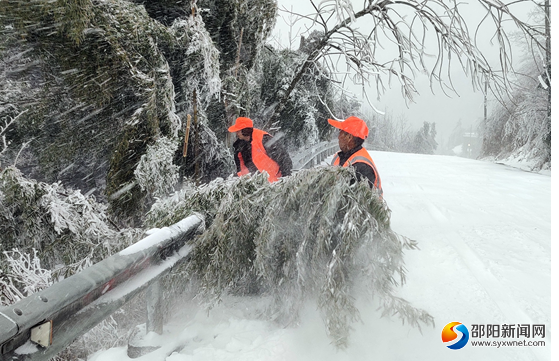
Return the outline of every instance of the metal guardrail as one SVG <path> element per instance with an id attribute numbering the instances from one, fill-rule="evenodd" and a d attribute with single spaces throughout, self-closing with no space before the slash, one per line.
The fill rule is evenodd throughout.
<path id="1" fill-rule="evenodd" d="M 187 241 L 193 237 L 204 221 L 197 216 L 191 216 L 173 225 L 154 231 L 147 237 L 116 254 L 74 275 L 7 307 L 0 307 L 0 361 L 27 360 L 49 360 L 141 292 L 148 289 L 146 330 L 161 333 L 162 319 L 159 314 L 159 279 L 170 271 L 172 267 L 186 259 L 190 251 Z M 293 163 L 293 170 L 307 169 L 314 167 L 339 150 L 338 142 L 331 141 L 317 144 L 300 153 Z"/>
<path id="2" fill-rule="evenodd" d="M 88 331 L 150 285 L 154 284 L 174 266 L 184 260 L 190 251 L 187 241 L 193 237 L 204 221 L 198 216 L 191 216 L 171 226 L 155 230 L 147 237 L 116 254 L 78 273 L 24 299 L 12 305 L 0 308 L 0 360 L 48 360 L 64 349 L 77 338 Z M 152 324 L 157 317 L 150 314 L 153 305 L 159 302 L 151 300 L 148 304 L 148 327 L 159 327 Z"/>
<path id="3" fill-rule="evenodd" d="M 339 151 L 339 146 L 337 141 L 332 141 L 330 142 L 325 142 L 312 146 L 301 153 L 298 156 L 293 162 L 293 169 L 295 170 L 308 169 L 318 165 L 327 158 L 332 155 Z"/>

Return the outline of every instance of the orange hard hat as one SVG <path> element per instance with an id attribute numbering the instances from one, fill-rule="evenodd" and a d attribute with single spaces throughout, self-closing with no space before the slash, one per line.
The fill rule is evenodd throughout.
<path id="1" fill-rule="evenodd" d="M 246 128 L 253 128 L 253 122 L 250 118 L 242 117 L 238 117 L 235 122 L 235 124 L 229 127 L 228 131 L 233 133 Z"/>
<path id="2" fill-rule="evenodd" d="M 368 136 L 369 131 L 365 121 L 355 116 L 351 116 L 343 121 L 337 121 L 332 119 L 328 119 L 329 124 L 350 134 L 354 136 L 359 138 L 364 139 Z"/>

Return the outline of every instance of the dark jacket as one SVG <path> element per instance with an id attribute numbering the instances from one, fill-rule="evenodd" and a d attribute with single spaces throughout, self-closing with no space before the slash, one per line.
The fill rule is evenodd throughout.
<path id="1" fill-rule="evenodd" d="M 368 181 L 370 187 L 373 188 L 376 180 L 376 175 L 374 170 L 371 166 L 366 163 L 360 162 L 352 164 L 352 166 L 355 170 L 358 182 L 365 177 Z M 337 153 L 340 158 L 339 163 L 341 165 L 345 164 L 348 159 L 355 153 L 362 149 L 362 146 L 358 146 L 349 151 L 345 153 L 341 151 Z"/>
<path id="2" fill-rule="evenodd" d="M 275 138 L 268 134 L 265 134 L 262 142 L 268 156 L 278 164 L 282 177 L 291 175 L 292 167 L 292 161 L 287 151 L 281 141 L 277 141 Z M 235 165 L 236 163 L 237 172 L 241 171 L 240 161 L 238 155 L 240 152 L 245 165 L 251 173 L 259 170 L 257 168 L 252 161 L 252 147 L 250 142 L 238 139 L 233 143 Z"/>

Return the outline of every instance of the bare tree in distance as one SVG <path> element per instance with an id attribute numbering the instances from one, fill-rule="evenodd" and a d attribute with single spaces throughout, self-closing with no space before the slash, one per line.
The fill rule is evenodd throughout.
<path id="1" fill-rule="evenodd" d="M 417 73 L 427 74 L 432 88 L 437 84 L 446 95 L 455 91 L 451 75 L 452 65 L 457 63 L 470 78 L 474 89 L 485 91 L 485 83 L 489 82 L 489 89 L 494 93 L 501 93 L 507 90 L 507 74 L 513 71 L 511 43 L 504 26 L 510 22 L 523 33 L 529 43 L 540 51 L 546 52 L 545 29 L 541 26 L 532 25 L 520 19 L 515 13 L 524 5 L 538 5 L 534 0 L 512 0 L 506 3 L 500 0 L 479 0 L 475 2 L 485 10 L 484 15 L 472 29 L 462 13 L 465 4 L 455 0 L 363 0 L 361 10 L 355 11 L 352 0 L 309 0 L 315 11 L 309 15 L 298 14 L 286 9 L 281 10 L 296 15 L 301 19 L 310 22 L 306 32 L 311 35 L 305 43 L 306 56 L 299 66 L 291 82 L 283 93 L 266 125 L 270 126 L 277 121 L 291 94 L 307 70 L 314 64 L 319 64 L 342 90 L 348 80 L 361 87 L 362 94 L 371 106 L 376 110 L 367 95 L 366 86 L 375 85 L 379 97 L 386 89 L 386 82 L 397 81 L 401 87 L 403 98 L 412 102 L 417 91 L 413 83 Z M 479 38 L 488 39 L 499 47 L 498 66 L 493 66 L 490 60 L 480 49 L 477 42 Z M 486 33 L 488 25 L 494 33 Z"/>

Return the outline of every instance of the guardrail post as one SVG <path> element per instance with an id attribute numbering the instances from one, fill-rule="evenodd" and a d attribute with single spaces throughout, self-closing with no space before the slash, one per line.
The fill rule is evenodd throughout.
<path id="1" fill-rule="evenodd" d="M 162 281 L 158 280 L 149 286 L 147 290 L 146 301 L 147 310 L 146 331 L 147 333 L 151 332 L 155 332 L 161 335 L 163 332 L 163 324 L 164 322 L 162 308 L 162 297 L 161 282 Z"/>

